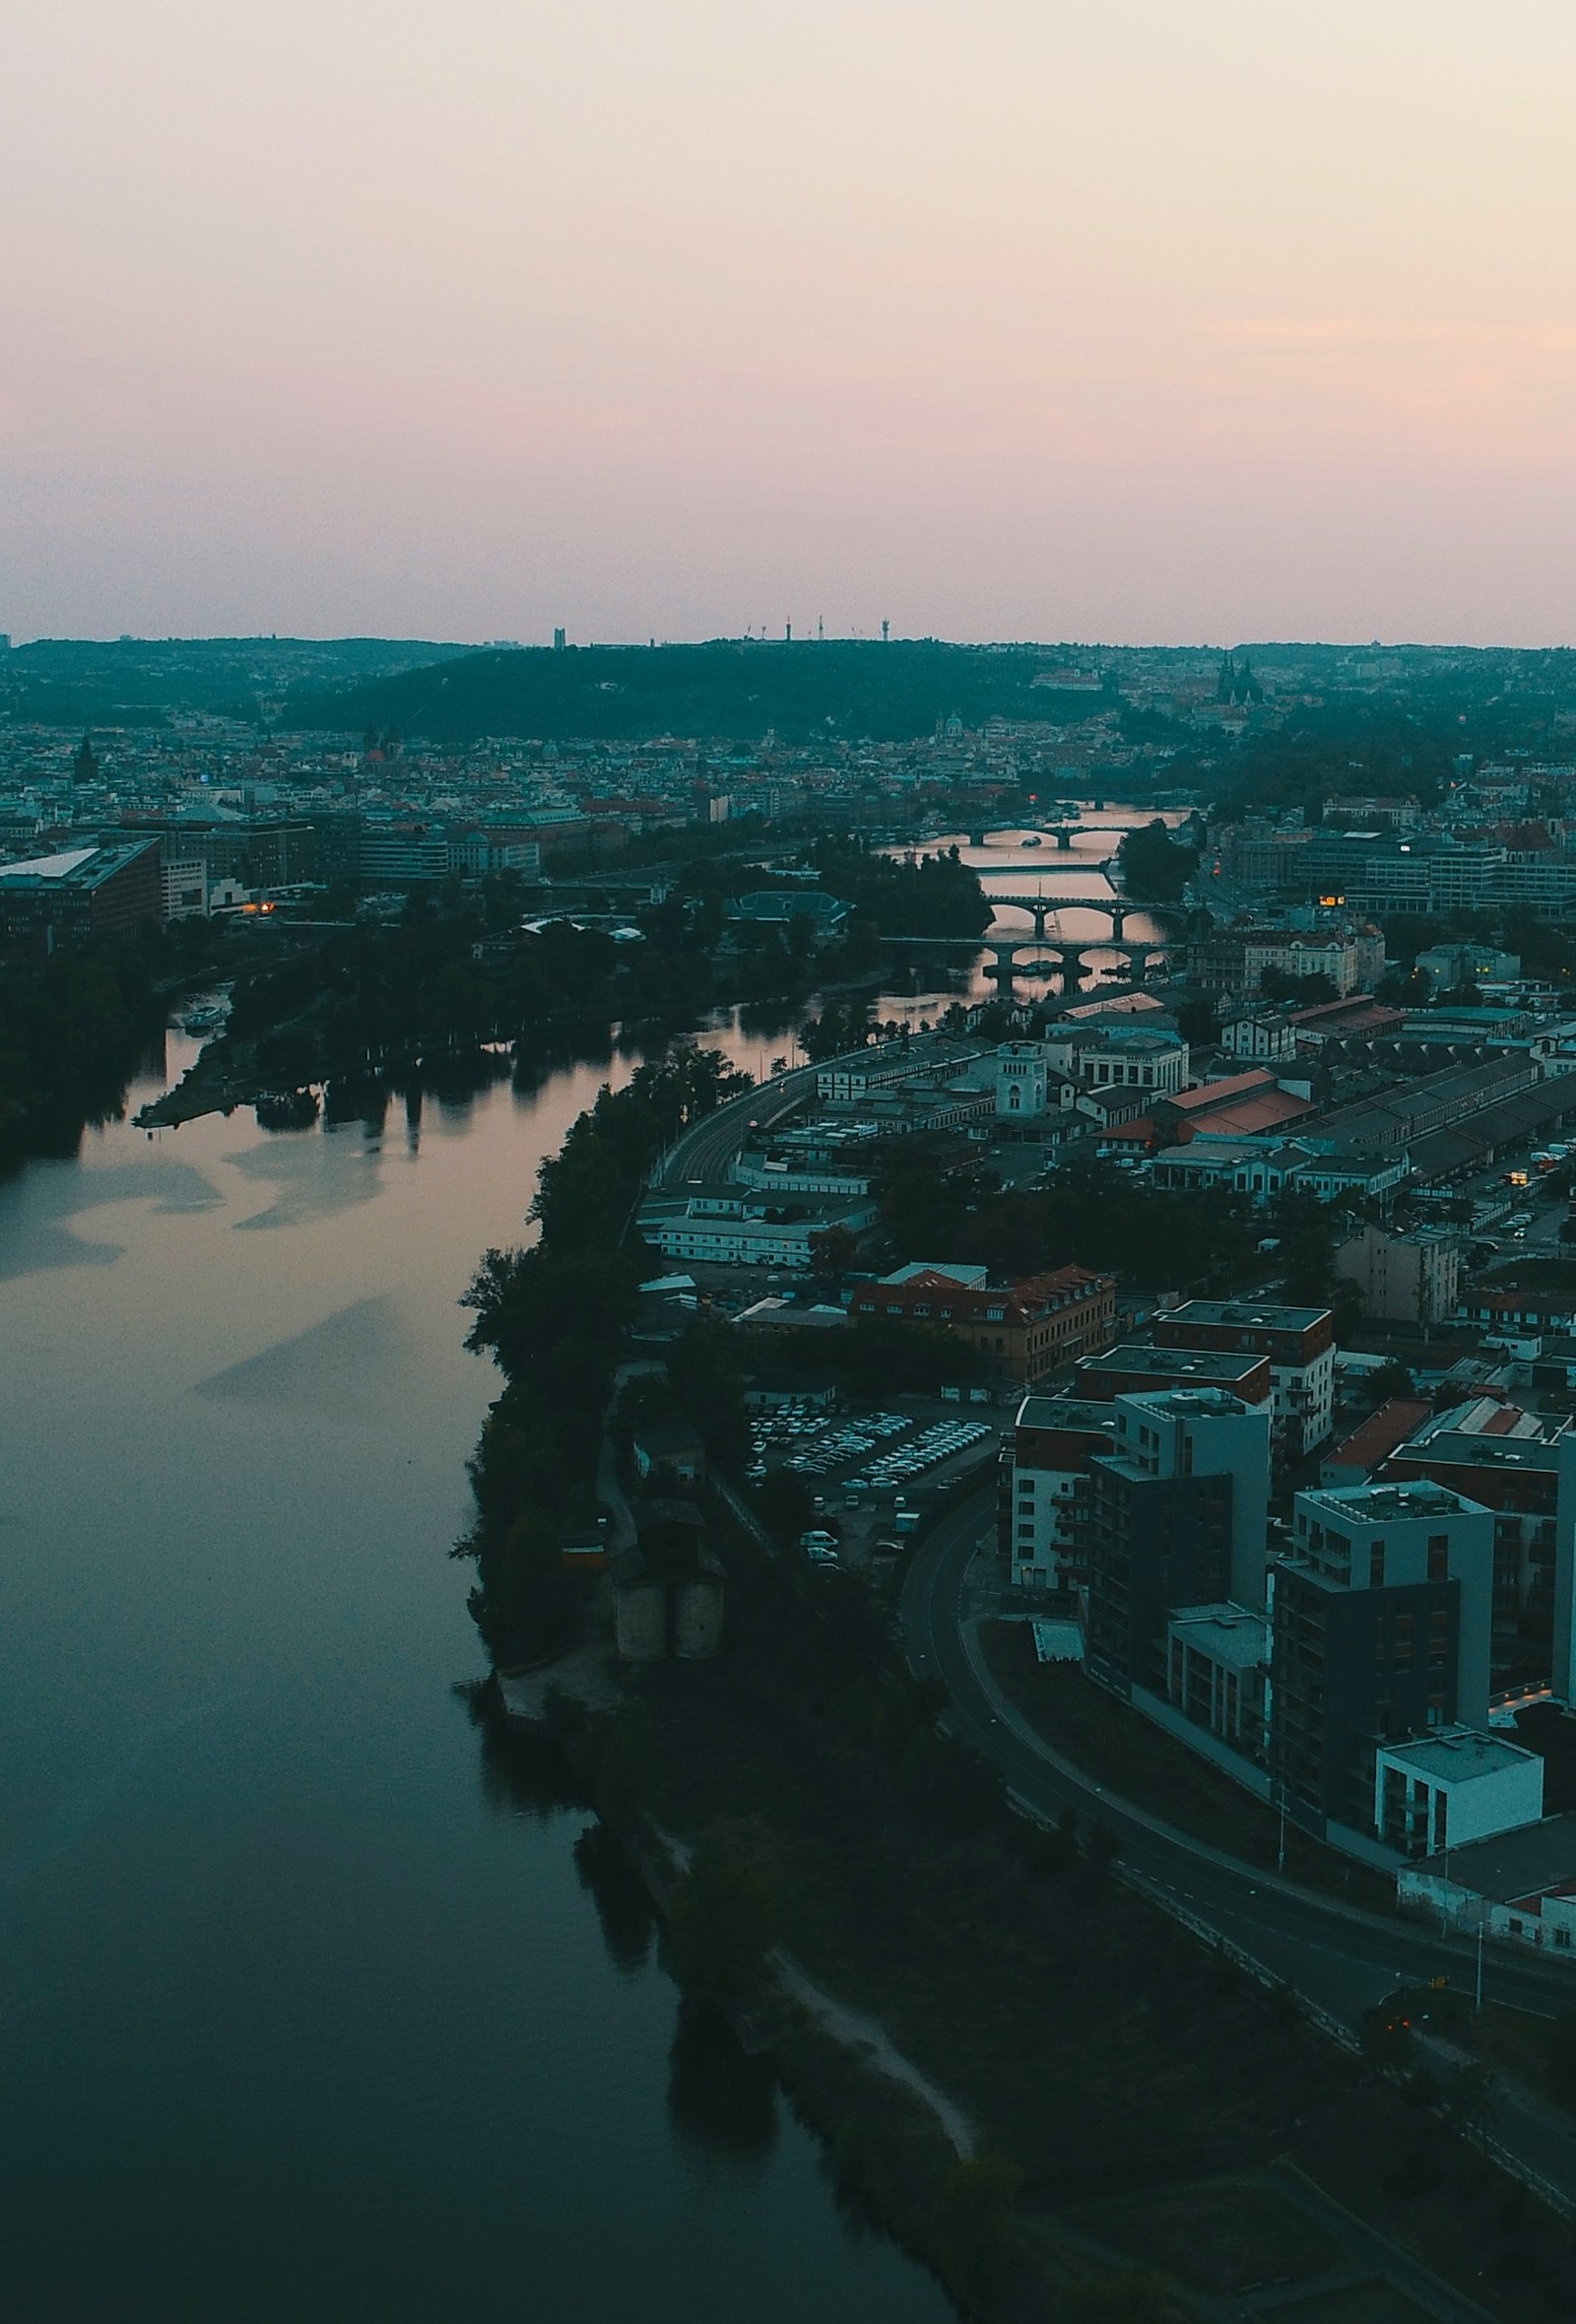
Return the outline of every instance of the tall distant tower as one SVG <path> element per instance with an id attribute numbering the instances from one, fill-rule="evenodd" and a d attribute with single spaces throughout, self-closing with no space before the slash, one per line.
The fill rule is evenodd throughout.
<path id="1" fill-rule="evenodd" d="M 882 626 L 882 637 L 884 642 L 889 641 L 889 619 L 883 619 Z"/>
<path id="2" fill-rule="evenodd" d="M 99 766 L 89 736 L 85 734 L 79 748 L 73 757 L 73 780 L 81 784 L 93 784 L 98 779 Z"/>
<path id="3" fill-rule="evenodd" d="M 566 646 L 566 632 L 563 627 L 556 627 L 554 631 L 553 643 L 556 651 L 564 651 Z"/>

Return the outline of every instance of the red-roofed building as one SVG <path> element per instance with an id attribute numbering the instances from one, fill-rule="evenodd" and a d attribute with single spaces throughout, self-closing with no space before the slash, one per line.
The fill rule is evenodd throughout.
<path id="1" fill-rule="evenodd" d="M 1271 1072 L 1261 1067 L 1183 1091 L 1155 1102 L 1152 1109 L 1156 1122 L 1173 1134 L 1177 1143 L 1185 1144 L 1202 1131 L 1224 1136 L 1255 1135 L 1274 1130 L 1314 1110 L 1309 1100 L 1280 1088 Z"/>
<path id="2" fill-rule="evenodd" d="M 1432 1405 L 1425 1401 L 1396 1396 L 1380 1406 L 1335 1446 L 1320 1463 L 1320 1489 L 1362 1484 L 1432 1415 Z"/>
<path id="3" fill-rule="evenodd" d="M 858 1286 L 849 1308 L 853 1320 L 884 1317 L 946 1328 L 983 1356 L 990 1375 L 1028 1386 L 1110 1345 L 1116 1337 L 1115 1278 L 1071 1265 L 1001 1288 L 963 1283 L 937 1267 L 902 1272 L 902 1278 Z"/>

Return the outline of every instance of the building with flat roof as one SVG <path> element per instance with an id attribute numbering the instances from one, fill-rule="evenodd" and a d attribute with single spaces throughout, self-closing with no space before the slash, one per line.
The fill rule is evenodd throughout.
<path id="1" fill-rule="evenodd" d="M 1114 1447 L 1091 1458 L 1087 1666 L 1092 1677 L 1126 1696 L 1137 1688 L 1164 1696 L 1166 1621 L 1174 1607 L 1226 1600 L 1250 1607 L 1264 1602 L 1271 1453 L 1271 1413 L 1220 1390 L 1192 1388 L 1117 1397 Z"/>
<path id="2" fill-rule="evenodd" d="M 1374 1830 L 1382 1843 L 1409 1857 L 1427 1857 L 1542 1821 L 1543 1762 L 1540 1756 L 1499 1736 L 1457 1725 L 1416 1741 L 1381 1745 L 1376 1752 L 1374 1782 Z"/>
<path id="3" fill-rule="evenodd" d="M 1295 1495 L 1290 1552 L 1271 1571 L 1274 1769 L 1288 1813 L 1320 1836 L 1372 1835 L 1375 1752 L 1384 1744 L 1410 1741 L 1464 1724 L 1485 1730 L 1488 1720 L 1493 1541 L 1492 1512 L 1438 1485 L 1421 1483 L 1316 1490 Z"/>
<path id="4" fill-rule="evenodd" d="M 1175 1710 L 1246 1760 L 1262 1765 L 1267 1760 L 1271 1627 L 1265 1612 L 1226 1601 L 1173 1610 L 1166 1625 L 1166 1698 Z"/>
<path id="5" fill-rule="evenodd" d="M 1576 1953 L 1576 1815 L 1565 1814 L 1529 1824 L 1402 1866 L 1397 1876 L 1398 1901 L 1465 1930 L 1563 1954 Z"/>
<path id="6" fill-rule="evenodd" d="M 1449 1228 L 1425 1227 L 1396 1233 L 1369 1222 L 1339 1247 L 1335 1260 L 1336 1272 L 1359 1288 L 1367 1314 L 1379 1319 L 1430 1325 L 1452 1318 L 1457 1306 L 1462 1238 Z"/>
<path id="7" fill-rule="evenodd" d="M 1258 1301 L 1194 1299 L 1157 1312 L 1152 1320 L 1153 1339 L 1158 1347 L 1262 1355 L 1270 1361 L 1278 1454 L 1283 1463 L 1292 1463 L 1316 1448 L 1333 1432 L 1335 1323 L 1330 1308 Z"/>
<path id="8" fill-rule="evenodd" d="M 1135 1342 L 1124 1342 L 1082 1360 L 1076 1367 L 1073 1388 L 1077 1395 L 1108 1403 L 1119 1395 L 1145 1393 L 1172 1388 L 1210 1388 L 1227 1391 L 1256 1407 L 1273 1400 L 1273 1381 L 1269 1358 L 1255 1352 L 1170 1348 Z"/>
<path id="9" fill-rule="evenodd" d="M 1407 1439 L 1397 1444 L 1382 1468 L 1384 1481 L 1431 1480 L 1492 1510 L 1494 1531 L 1491 1670 L 1496 1689 L 1545 1683 L 1563 1702 L 1576 1700 L 1576 1428 L 1567 1417 L 1531 1413 L 1485 1394 L 1424 1416 Z"/>
<path id="10" fill-rule="evenodd" d="M 1114 1404 L 1071 1394 L 1051 1396 L 1030 1393 L 1018 1408 L 1010 1460 L 1002 1464 L 998 1534 L 1015 1582 L 1047 1589 L 1080 1589 L 1087 1582 L 1088 1566 L 1089 1467 L 1094 1455 L 1115 1449 L 1116 1424 Z"/>
<path id="11" fill-rule="evenodd" d="M 127 932 L 163 918 L 164 902 L 161 844 L 156 837 L 101 846 L 97 843 L 0 866 L 0 944 L 42 955 L 100 936 Z"/>

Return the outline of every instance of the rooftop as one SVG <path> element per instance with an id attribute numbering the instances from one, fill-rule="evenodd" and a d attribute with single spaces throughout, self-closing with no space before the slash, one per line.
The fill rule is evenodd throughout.
<path id="1" fill-rule="evenodd" d="M 1017 1414 L 1017 1426 L 1021 1428 L 1114 1433 L 1114 1408 L 1111 1403 L 1069 1396 L 1030 1395 L 1025 1397 Z"/>
<path id="2" fill-rule="evenodd" d="M 1431 1408 L 1426 1401 L 1399 1397 L 1389 1399 L 1324 1455 L 1324 1466 L 1353 1467 L 1369 1472 L 1411 1437 L 1430 1418 Z"/>
<path id="3" fill-rule="evenodd" d="M 1576 1815 L 1566 1814 L 1452 1849 L 1447 1863 L 1450 1884 L 1507 1905 L 1576 1884 Z"/>
<path id="4" fill-rule="evenodd" d="M 1160 1390 L 1134 1392 L 1119 1398 L 1119 1402 L 1158 1416 L 1182 1420 L 1203 1417 L 1240 1417 L 1253 1413 L 1262 1413 L 1262 1408 L 1249 1405 L 1240 1397 L 1216 1386 L 1169 1387 Z"/>
<path id="5" fill-rule="evenodd" d="M 1186 1627 L 1189 1642 L 1215 1662 L 1238 1669 L 1251 1669 L 1268 1662 L 1271 1649 L 1271 1627 L 1268 1616 L 1226 1601 L 1173 1610 L 1167 1619 L 1170 1632 Z"/>
<path id="6" fill-rule="evenodd" d="M 1320 1504 L 1320 1514 L 1370 1523 L 1426 1519 L 1465 1512 L 1478 1514 L 1478 1505 L 1447 1488 L 1428 1481 L 1313 1489 L 1296 1494 L 1298 1503 Z"/>
<path id="7" fill-rule="evenodd" d="M 1175 1349 L 1139 1343 L 1125 1343 L 1082 1360 L 1077 1368 L 1079 1377 L 1094 1379 L 1111 1374 L 1157 1377 L 1169 1386 L 1181 1378 L 1207 1386 L 1230 1383 L 1260 1366 L 1264 1360 L 1253 1353 L 1214 1350 Z"/>
<path id="8" fill-rule="evenodd" d="M 1331 1316 L 1326 1306 L 1294 1306 L 1276 1303 L 1191 1299 L 1175 1307 L 1161 1310 L 1156 1320 L 1290 1331 L 1306 1330 Z"/>
<path id="9" fill-rule="evenodd" d="M 1434 1784 L 1460 1783 L 1528 1763 L 1539 1756 L 1522 1747 L 1467 1727 L 1454 1727 L 1414 1742 L 1381 1745 L 1383 1759 L 1425 1776 Z"/>

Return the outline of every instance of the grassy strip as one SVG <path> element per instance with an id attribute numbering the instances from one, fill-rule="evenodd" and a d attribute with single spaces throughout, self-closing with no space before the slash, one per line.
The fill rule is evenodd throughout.
<path id="1" fill-rule="evenodd" d="M 982 1626 L 980 1636 L 988 1665 L 1002 1691 L 1043 1738 L 1092 1778 L 1149 1813 L 1201 1840 L 1265 1869 L 1276 1868 L 1280 1842 L 1279 1816 L 1207 1761 L 1187 1752 L 1135 1709 L 1091 1683 L 1076 1665 L 1037 1663 L 1027 1623 L 995 1622 Z M 1344 1856 L 1288 1824 L 1285 1838 L 1287 1877 L 1371 1911 L 1395 1912 L 1394 1888 L 1382 1875 Z"/>

